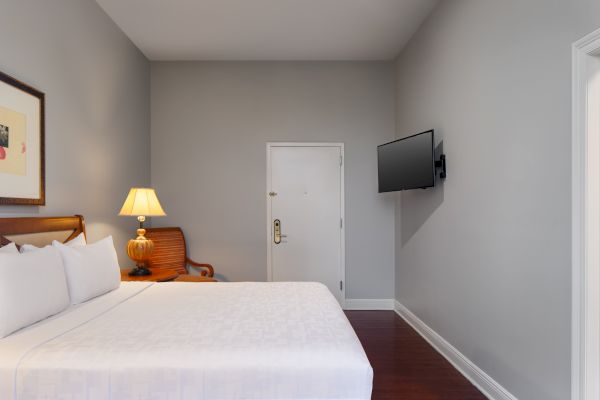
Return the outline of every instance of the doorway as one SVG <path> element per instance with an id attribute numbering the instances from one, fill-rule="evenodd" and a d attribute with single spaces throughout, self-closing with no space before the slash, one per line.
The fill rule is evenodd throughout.
<path id="1" fill-rule="evenodd" d="M 572 350 L 572 400 L 595 400 L 600 398 L 600 29 L 573 44 L 573 88 L 572 185 Z"/>
<path id="2" fill-rule="evenodd" d="M 340 143 L 267 143 L 267 219 L 268 281 L 315 281 L 325 284 L 341 305 L 345 306 L 345 232 L 344 209 L 344 145 Z"/>

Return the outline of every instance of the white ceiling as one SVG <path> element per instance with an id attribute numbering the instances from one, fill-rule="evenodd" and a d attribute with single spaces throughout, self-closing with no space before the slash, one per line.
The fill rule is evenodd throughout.
<path id="1" fill-rule="evenodd" d="M 395 58 L 400 51 L 436 4 L 438 0 L 96 0 L 105 11 L 150 60 L 382 60 Z"/>

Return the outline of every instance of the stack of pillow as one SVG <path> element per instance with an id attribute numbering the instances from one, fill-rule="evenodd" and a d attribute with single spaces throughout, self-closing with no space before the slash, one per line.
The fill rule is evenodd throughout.
<path id="1" fill-rule="evenodd" d="M 65 244 L 55 241 L 51 245 L 41 248 L 30 245 L 23 245 L 19 251 L 14 243 L 0 248 L 0 339 L 15 331 L 62 311 L 71 305 L 78 304 L 118 288 L 120 284 L 120 271 L 112 235 L 93 244 L 87 244 L 84 235 L 80 235 Z"/>

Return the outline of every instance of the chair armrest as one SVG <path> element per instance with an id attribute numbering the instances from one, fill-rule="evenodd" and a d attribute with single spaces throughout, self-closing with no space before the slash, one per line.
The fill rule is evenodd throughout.
<path id="1" fill-rule="evenodd" d="M 189 258 L 186 258 L 186 260 L 187 264 L 195 268 L 204 268 L 208 270 L 208 274 L 207 271 L 201 271 L 201 275 L 204 276 L 213 277 L 214 275 L 214 269 L 212 265 L 210 264 L 202 263 L 198 263 L 194 261 Z"/>

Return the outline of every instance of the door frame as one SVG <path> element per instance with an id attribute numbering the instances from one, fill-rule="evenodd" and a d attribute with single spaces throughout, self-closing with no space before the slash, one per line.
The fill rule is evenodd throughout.
<path id="1" fill-rule="evenodd" d="M 600 392 L 599 374 L 600 370 L 600 245 L 600 172 L 600 126 L 588 125 L 590 102 L 599 100 L 590 97 L 588 89 L 590 84 L 586 67 L 589 58 L 600 55 L 600 29 L 579 40 L 572 45 L 572 348 L 571 371 L 571 400 L 596 400 Z"/>
<path id="2" fill-rule="evenodd" d="M 336 142 L 266 142 L 266 189 L 265 193 L 266 197 L 267 219 L 267 281 L 272 281 L 272 249 L 271 242 L 272 234 L 271 229 L 272 225 L 271 204 L 271 198 L 268 193 L 271 189 L 272 184 L 270 170 L 271 172 L 271 149 L 277 147 L 339 147 L 341 158 L 340 164 L 340 210 L 342 218 L 341 235 L 341 260 L 339 272 L 339 278 L 342 283 L 341 298 L 342 296 L 342 307 L 345 307 L 346 297 L 346 283 L 345 238 L 346 223 L 345 210 L 345 181 L 344 174 L 345 166 L 344 143 Z"/>

